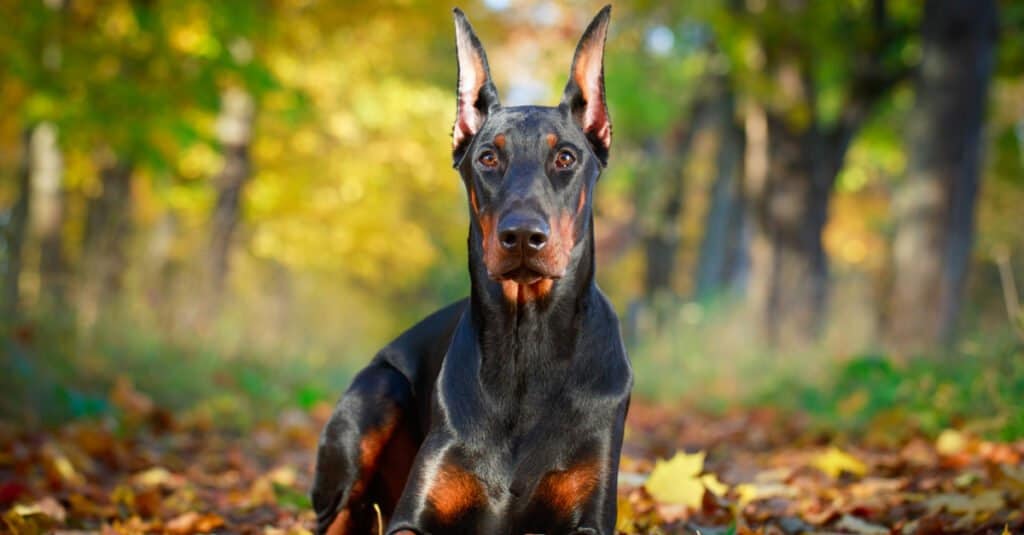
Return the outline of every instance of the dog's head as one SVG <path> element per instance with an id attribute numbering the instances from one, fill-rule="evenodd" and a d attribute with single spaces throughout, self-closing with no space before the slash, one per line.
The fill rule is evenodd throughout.
<path id="1" fill-rule="evenodd" d="M 603 52 L 610 14 L 609 5 L 600 11 L 585 31 L 577 47 L 561 102 L 557 107 L 502 107 L 490 75 L 484 50 L 462 11 L 455 9 L 455 23 L 458 66 L 457 111 L 453 132 L 453 158 L 467 188 L 472 216 L 488 277 L 502 285 L 506 298 L 521 302 L 546 297 L 555 282 L 570 270 L 574 247 L 585 237 L 590 219 L 593 187 L 608 158 L 611 141 L 611 126 L 605 99 L 603 72 Z"/>

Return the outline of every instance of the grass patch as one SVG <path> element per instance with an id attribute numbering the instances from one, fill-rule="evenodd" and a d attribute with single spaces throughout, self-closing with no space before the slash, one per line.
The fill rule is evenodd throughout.
<path id="1" fill-rule="evenodd" d="M 674 327 L 638 337 L 630 351 L 636 378 L 635 394 L 641 398 L 674 403 L 684 410 L 724 411 L 733 408 L 768 406 L 809 414 L 823 431 L 846 433 L 881 432 L 934 434 L 948 427 L 964 427 L 989 437 L 1010 440 L 1024 437 L 1024 414 L 1019 405 L 1024 396 L 1024 346 L 1011 336 L 966 338 L 953 356 L 898 359 L 879 353 L 846 354 L 824 346 L 793 353 L 768 352 L 750 342 L 748 323 L 740 319 L 729 323 L 703 319 L 693 310 L 681 309 Z M 140 325 L 124 319 L 103 324 L 83 340 L 68 321 L 36 321 L 0 334 L 1 363 L 8 372 L 0 376 L 0 417 L 31 426 L 52 425 L 75 419 L 101 417 L 118 411 L 109 398 L 116 381 L 125 379 L 159 406 L 177 414 L 195 413 L 223 427 L 243 429 L 255 423 L 273 419 L 284 409 L 308 409 L 321 402 L 333 403 L 370 356 L 358 349 L 327 351 L 313 343 L 268 349 L 251 348 L 238 332 L 173 341 L 153 326 Z"/>
<path id="2" fill-rule="evenodd" d="M 943 356 L 924 355 L 905 359 L 877 352 L 848 354 L 827 344 L 797 352 L 771 352 L 751 341 L 747 322 L 735 319 L 730 322 L 688 321 L 685 311 L 671 327 L 641 336 L 630 352 L 636 378 L 635 393 L 643 398 L 674 403 L 713 412 L 739 407 L 766 406 L 807 413 L 823 431 L 851 433 L 877 432 L 903 434 L 917 432 L 933 435 L 948 427 L 963 427 L 994 439 L 1010 440 L 1024 438 L 1024 345 L 1008 332 L 1001 336 L 979 335 L 968 337 L 951 354 Z"/>
<path id="3" fill-rule="evenodd" d="M 357 362 L 355 358 L 324 359 L 305 351 L 288 352 L 259 350 L 242 346 L 223 347 L 214 339 L 170 340 L 145 327 L 121 321 L 97 328 L 88 341 L 78 337 L 68 322 L 45 321 L 28 323 L 0 335 L 4 369 L 11 370 L 0 381 L 4 394 L 0 403 L 0 413 L 5 419 L 30 426 L 53 425 L 74 419 L 100 417 L 116 411 L 109 398 L 117 379 L 127 379 L 158 406 L 177 414 L 195 412 L 217 421 L 218 426 L 244 428 L 254 423 L 273 419 L 280 411 L 290 408 L 307 409 L 322 401 L 333 403 L 345 388 L 355 371 L 369 360 L 368 356 Z"/>

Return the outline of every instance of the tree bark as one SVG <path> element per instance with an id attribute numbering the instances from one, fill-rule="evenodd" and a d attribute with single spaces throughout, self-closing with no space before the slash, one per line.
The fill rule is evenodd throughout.
<path id="1" fill-rule="evenodd" d="M 895 199 L 893 207 L 897 230 L 893 242 L 893 285 L 885 324 L 889 344 L 899 351 L 914 352 L 935 348 L 952 340 L 960 310 L 974 232 L 974 212 L 979 183 L 981 144 L 986 97 L 993 67 L 997 27 L 997 8 L 994 0 L 930 0 L 926 2 L 921 30 L 923 39 L 921 68 L 916 84 L 916 100 L 909 124 L 907 180 Z"/>
<path id="2" fill-rule="evenodd" d="M 747 267 L 747 252 L 748 248 L 741 174 L 743 158 L 743 134 L 736 122 L 735 111 L 735 97 L 723 82 L 709 112 L 716 132 L 715 177 L 709 195 L 709 205 L 704 224 L 705 233 L 701 243 L 696 278 L 696 297 L 701 300 L 712 298 L 728 290 L 742 285 Z"/>
<path id="3" fill-rule="evenodd" d="M 20 297 L 19 284 L 22 267 L 23 249 L 31 199 L 30 163 L 31 159 L 31 129 L 27 129 L 22 133 L 20 162 L 16 173 L 17 197 L 3 226 L 4 250 L 2 301 L 0 305 L 0 318 L 6 322 L 15 322 L 19 312 Z"/>
<path id="4" fill-rule="evenodd" d="M 645 258 L 644 296 L 649 303 L 672 293 L 672 283 L 677 271 L 676 263 L 680 240 L 679 231 L 679 219 L 683 211 L 686 181 L 684 175 L 684 170 L 690 157 L 695 136 L 701 131 L 714 123 L 709 114 L 709 105 L 705 98 L 694 103 L 690 114 L 670 132 L 664 145 L 654 144 L 648 150 L 649 160 L 655 162 L 654 169 L 644 175 L 651 177 L 640 186 L 644 191 L 637 197 L 643 201 L 637 203 L 648 216 L 641 221 Z"/>
<path id="5" fill-rule="evenodd" d="M 667 161 L 661 163 L 662 171 L 654 174 L 657 180 L 664 180 L 664 185 L 659 189 L 662 195 L 657 196 L 651 217 L 643 236 L 643 243 L 645 258 L 644 295 L 646 302 L 651 303 L 670 293 L 674 274 L 679 241 L 678 221 L 682 211 L 684 187 L 680 169 L 674 164 L 677 158 L 667 157 Z"/>
<path id="6" fill-rule="evenodd" d="M 130 163 L 112 157 L 101 164 L 100 175 L 102 192 L 88 202 L 85 232 L 83 243 L 83 278 L 79 294 L 79 306 L 80 318 L 84 325 L 91 326 L 108 310 L 121 290 L 127 265 L 127 245 L 132 227 L 131 216 L 132 212 L 131 183 L 133 167 Z"/>
<path id="7" fill-rule="evenodd" d="M 852 77 L 838 117 L 834 124 L 826 126 L 816 112 L 817 88 L 804 58 L 779 56 L 770 66 L 780 92 L 774 108 L 769 110 L 758 104 L 748 104 L 745 123 L 746 141 L 746 175 L 748 203 L 753 229 L 749 299 L 760 319 L 766 339 L 773 345 L 806 345 L 817 338 L 824 324 L 828 289 L 828 264 L 822 236 L 827 221 L 830 196 L 851 142 L 880 99 L 908 75 L 907 66 L 890 66 L 883 63 L 884 52 L 903 37 L 901 29 L 889 26 L 886 0 L 874 0 L 871 7 L 870 36 L 858 50 L 852 61 Z"/>
<path id="8" fill-rule="evenodd" d="M 217 123 L 218 136 L 223 148 L 224 166 L 216 180 L 217 198 L 212 217 L 207 272 L 210 289 L 208 307 L 211 314 L 216 312 L 223 294 L 229 267 L 230 248 L 233 236 L 241 215 L 241 198 L 244 186 L 251 176 L 252 168 L 250 154 L 254 109 L 251 97 L 242 90 L 234 89 L 225 92 L 222 98 L 222 111 Z"/>
<path id="9" fill-rule="evenodd" d="M 828 282 L 828 266 L 822 239 L 835 174 L 826 172 L 819 159 L 828 148 L 814 126 L 802 130 L 763 111 L 751 111 L 747 121 L 748 151 L 748 202 L 754 230 L 751 258 L 750 300 L 761 319 L 763 334 L 772 345 L 803 345 L 815 339 L 822 325 Z M 759 153 L 750 155 L 749 149 Z"/>
<path id="10" fill-rule="evenodd" d="M 32 140 L 32 179 L 31 236 L 39 251 L 38 268 L 40 282 L 39 305 L 42 309 L 52 311 L 64 305 L 67 280 L 67 274 L 63 248 L 63 223 L 64 219 L 63 196 L 63 184 L 64 164 L 58 141 L 58 131 L 54 124 L 42 123 L 34 129 Z"/>

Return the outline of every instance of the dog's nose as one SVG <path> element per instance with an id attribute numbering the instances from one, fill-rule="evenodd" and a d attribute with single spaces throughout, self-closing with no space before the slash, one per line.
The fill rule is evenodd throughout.
<path id="1" fill-rule="evenodd" d="M 541 251 L 548 242 L 550 231 L 548 224 L 541 218 L 516 214 L 510 214 L 500 221 L 498 232 L 498 237 L 502 247 L 507 251 L 513 251 L 520 249 L 526 254 L 531 254 Z"/>

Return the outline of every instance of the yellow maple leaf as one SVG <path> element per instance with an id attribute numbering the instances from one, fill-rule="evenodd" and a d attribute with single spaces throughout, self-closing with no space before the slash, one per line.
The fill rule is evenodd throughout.
<path id="1" fill-rule="evenodd" d="M 685 505 L 696 509 L 700 508 L 705 490 L 709 491 L 717 495 L 724 495 L 728 490 L 728 486 L 720 482 L 714 474 L 702 474 L 706 452 L 699 452 L 692 454 L 678 452 L 670 460 L 657 460 L 654 468 L 645 485 L 646 491 L 659 502 Z"/>
<path id="2" fill-rule="evenodd" d="M 866 474 L 867 470 L 867 466 L 860 460 L 832 445 L 827 451 L 813 458 L 812 465 L 831 477 L 836 478 L 840 476 L 842 472 L 848 472 L 857 476 L 862 476 Z"/>
<path id="3" fill-rule="evenodd" d="M 719 480 L 715 474 L 706 474 L 701 476 L 700 480 L 707 490 L 720 497 L 725 495 L 729 489 L 728 485 L 725 484 Z"/>

